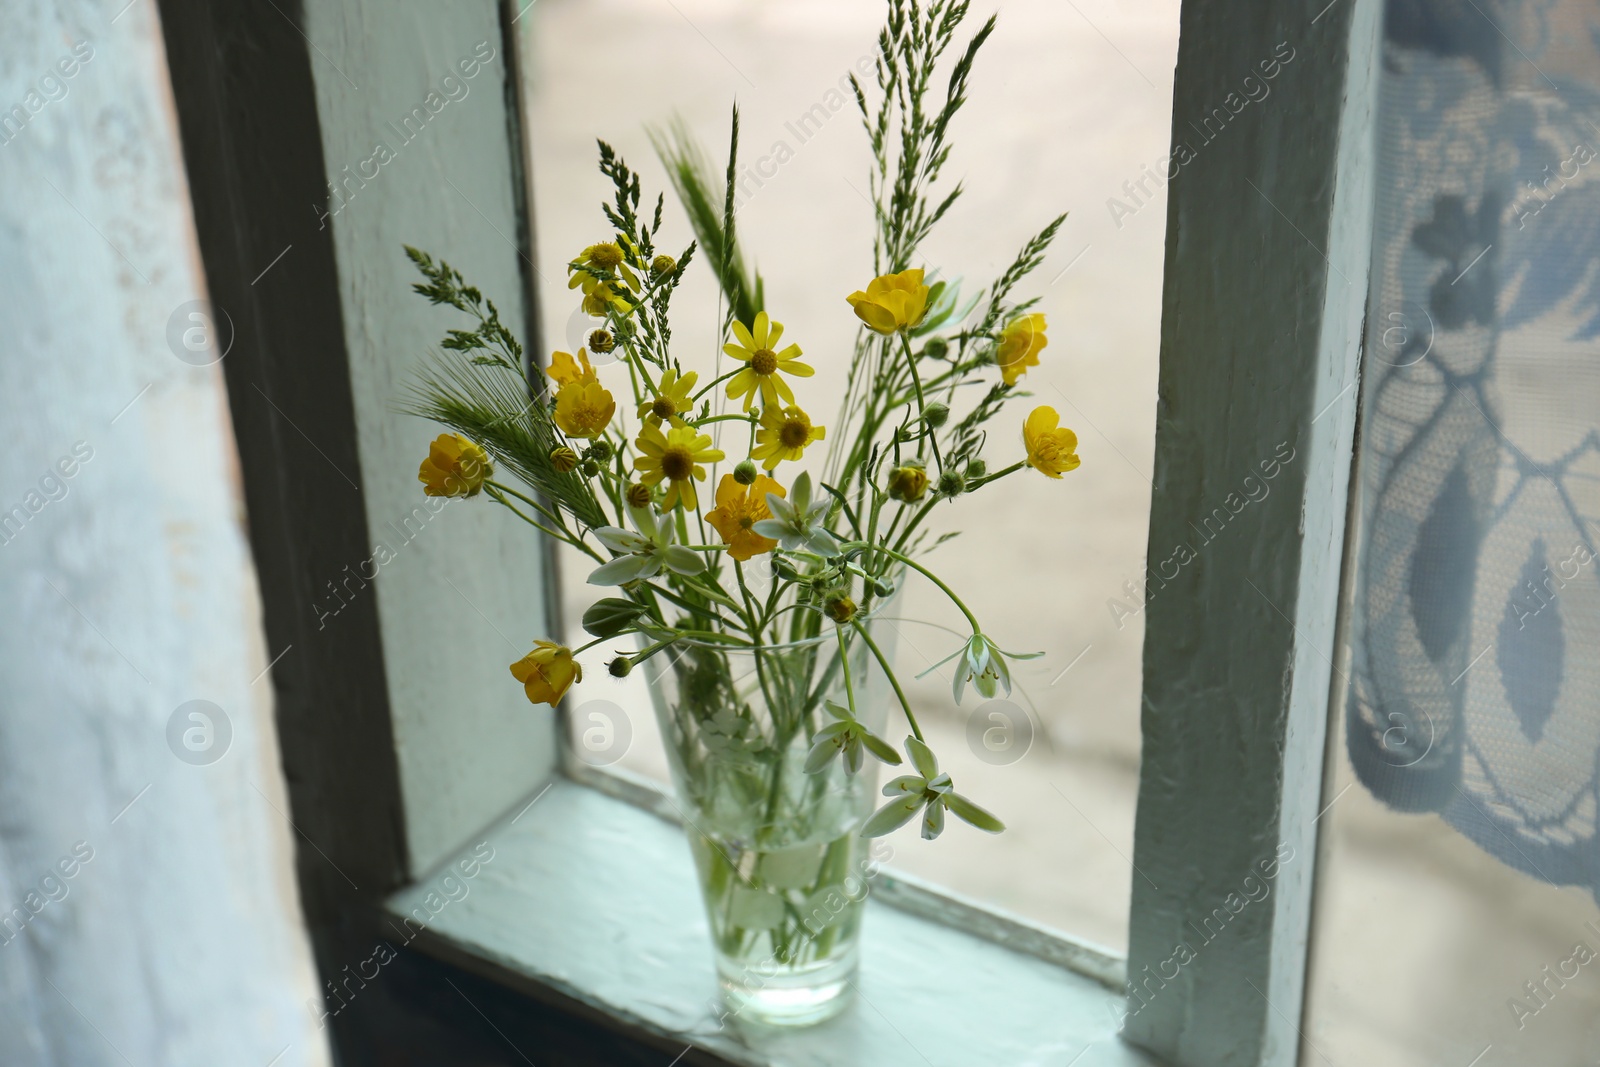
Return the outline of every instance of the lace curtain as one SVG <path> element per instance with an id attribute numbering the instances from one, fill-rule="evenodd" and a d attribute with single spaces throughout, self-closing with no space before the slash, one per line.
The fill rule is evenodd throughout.
<path id="1" fill-rule="evenodd" d="M 1496 859 L 1547 882 L 1600 889 L 1597 769 L 1600 761 L 1600 6 L 1594 0 L 1390 0 L 1386 14 L 1378 141 L 1379 187 L 1366 346 L 1357 521 L 1360 534 L 1352 622 L 1353 662 L 1345 739 L 1357 776 L 1378 798 L 1401 812 L 1434 812 Z"/>

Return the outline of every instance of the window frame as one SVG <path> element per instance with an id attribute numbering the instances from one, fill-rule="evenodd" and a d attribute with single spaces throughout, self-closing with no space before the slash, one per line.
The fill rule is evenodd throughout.
<path id="1" fill-rule="evenodd" d="M 526 338 L 541 336 L 517 37 L 526 0 L 472 0 L 447 10 L 415 0 L 309 0 L 223 10 L 196 0 L 158 0 L 205 268 L 213 300 L 232 316 L 239 340 L 225 368 L 271 648 L 300 647 L 271 669 L 298 840 L 297 872 L 320 971 L 331 981 L 381 937 L 385 903 L 515 804 L 534 798 L 559 775 L 660 810 L 646 789 L 571 759 L 564 720 L 511 712 L 495 673 L 454 672 L 449 703 L 426 701 L 429 633 L 451 630 L 495 643 L 494 631 L 527 628 L 527 604 L 538 604 L 545 632 L 556 632 L 556 571 L 548 552 L 534 573 L 476 598 L 439 591 L 432 567 L 394 567 L 333 626 L 319 625 L 317 591 L 370 551 L 375 532 L 395 513 L 416 421 L 392 410 L 393 390 L 413 368 L 373 357 L 370 324 L 419 321 L 426 308 L 407 291 L 409 267 L 368 261 L 397 250 L 356 216 L 317 218 L 340 159 L 447 70 L 466 26 L 501 56 L 464 127 L 406 147 L 407 159 L 361 192 L 371 216 L 412 211 L 417 243 L 449 224 L 452 256 L 488 289 L 517 295 L 502 315 Z M 1381 0 L 1185 0 L 1174 94 L 1174 130 L 1198 121 L 1286 41 L 1298 57 L 1267 100 L 1231 121 L 1226 148 L 1202 150 L 1170 180 L 1150 559 L 1160 559 L 1282 441 L 1297 455 L 1242 524 L 1248 535 L 1220 537 L 1173 578 L 1147 590 L 1143 734 L 1128 975 L 1165 969 L 1186 924 L 1209 913 L 1279 844 L 1295 848 L 1267 908 L 1251 910 L 1126 1021 L 1125 1038 L 1175 1064 L 1283 1066 L 1297 1059 L 1340 581 L 1371 235 L 1372 133 Z M 898 877 L 880 895 L 886 902 L 1114 984 L 1125 974 L 1117 957 Z M 417 1008 L 386 993 L 364 998 L 360 1012 L 328 1020 L 342 1055 L 359 1062 L 372 1046 L 372 1028 Z M 478 558 L 526 559 L 525 545 L 452 513 L 451 552 Z M 462 783 L 472 745 L 531 752 L 511 781 Z M 627 1024 L 546 1005 L 546 1025 L 630 1032 Z M 464 706 L 485 708 L 465 741 L 437 729 Z M 465 155 L 484 161 L 469 197 L 446 164 Z M 321 462 L 340 470 L 357 492 L 335 479 L 294 476 Z M 290 246 L 290 270 L 259 270 Z M 407 608 L 427 604 L 427 626 Z"/>
<path id="2" fill-rule="evenodd" d="M 1224 502 L 1286 441 L 1295 453 L 1265 499 L 1250 503 L 1245 537 L 1220 529 L 1166 585 L 1150 589 L 1146 618 L 1141 776 L 1135 835 L 1128 1040 L 1177 1064 L 1288 1067 L 1299 1059 L 1326 743 L 1337 689 L 1333 660 L 1343 577 L 1374 204 L 1376 107 L 1382 8 L 1380 0 L 1208 4 L 1184 3 L 1172 125 L 1185 136 L 1283 41 L 1302 57 L 1272 90 L 1287 97 L 1226 128 L 1227 151 L 1201 150 L 1170 184 L 1156 453 L 1148 559 L 1162 561 Z M 1195 944 L 1197 924 L 1246 892 L 1246 877 L 1262 878 L 1276 859 L 1270 906 L 1242 908 L 1213 943 Z"/>

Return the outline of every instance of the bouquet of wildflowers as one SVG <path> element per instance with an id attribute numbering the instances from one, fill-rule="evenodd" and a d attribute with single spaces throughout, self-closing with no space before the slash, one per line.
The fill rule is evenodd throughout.
<path id="1" fill-rule="evenodd" d="M 709 846 L 698 852 L 723 951 L 747 949 L 752 936 L 787 962 L 825 953 L 837 923 L 816 923 L 818 894 L 839 882 L 859 838 L 884 835 L 920 815 L 924 838 L 939 836 L 946 811 L 987 832 L 1001 832 L 1002 821 L 959 793 L 939 766 L 873 624 L 880 605 L 906 580 L 928 580 L 960 610 L 971 631 L 949 654 L 958 705 L 971 685 L 984 699 L 1010 692 L 1010 658 L 929 562 L 940 506 L 995 486 L 1025 468 L 1054 480 L 1079 466 L 1075 435 L 1042 405 L 993 443 L 987 434 L 1047 345 L 1045 316 L 1017 288 L 1040 265 L 1062 217 L 1025 242 L 1011 266 L 971 298 L 920 259 L 919 247 L 963 192 L 943 180 L 952 121 L 965 101 L 974 58 L 994 27 L 993 18 L 949 58 L 942 87 L 933 77 L 967 12 L 967 2 L 893 0 L 879 40 L 875 87 L 851 79 L 871 152 L 870 179 L 876 210 L 871 276 L 839 302 L 861 324 L 853 351 L 807 356 L 801 331 L 779 322 L 739 245 L 734 208 L 739 116 L 735 109 L 725 182 L 681 127 L 653 138 L 696 238 L 673 255 L 663 251 L 665 194 L 644 213 L 640 177 L 608 143 L 599 143 L 599 170 L 611 187 L 602 233 L 568 263 L 571 291 L 594 322 L 577 353 L 554 352 L 540 372 L 482 294 L 447 264 L 408 248 L 425 280 L 415 290 L 468 316 L 466 328 L 449 330 L 437 370 L 418 385 L 411 409 L 446 426 L 419 472 L 427 494 L 489 497 L 548 538 L 590 558 L 589 583 L 605 592 L 582 617 L 592 641 L 575 648 L 544 639 L 509 669 L 531 702 L 555 705 L 582 674 L 586 652 L 619 678 L 658 656 L 669 660 L 679 695 L 660 711 L 674 771 Z M 686 271 L 703 260 L 717 278 L 726 309 L 716 352 L 686 352 L 672 337 L 673 300 Z M 891 693 L 909 731 L 901 746 L 911 766 L 885 786 L 882 807 L 822 815 L 874 761 L 903 763 L 885 735 Z M 817 361 L 848 362 L 847 392 L 831 424 L 823 426 L 805 389 Z M 881 701 L 867 693 L 867 675 L 888 683 Z"/>
<path id="2" fill-rule="evenodd" d="M 488 496 L 549 537 L 593 558 L 590 584 L 617 589 L 584 615 L 594 641 L 575 650 L 545 639 L 510 669 L 534 703 L 555 704 L 582 672 L 580 654 L 634 632 L 647 638 L 642 648 L 615 654 L 607 668 L 618 677 L 685 640 L 750 648 L 789 643 L 832 629 L 841 643 L 872 641 L 860 620 L 910 570 L 933 582 L 964 614 L 972 633 L 945 661 L 957 660 L 953 696 L 959 704 L 969 682 L 985 699 L 1011 690 L 1007 657 L 951 588 L 918 558 L 931 546 L 926 523 L 941 504 L 988 488 L 1027 466 L 1053 480 L 1078 466 L 1075 435 L 1050 407 L 1038 406 L 1023 420 L 1010 464 L 989 470 L 986 426 L 1002 412 L 1047 343 L 1045 317 L 1013 292 L 1041 261 L 1064 216 L 1027 241 L 1013 263 L 971 303 L 917 262 L 919 245 L 962 194 L 961 185 L 940 189 L 951 120 L 965 101 L 972 62 L 994 25 L 993 18 L 967 43 L 939 100 L 931 76 L 967 10 L 967 3 L 894 0 L 879 43 L 876 94 L 851 78 L 872 152 L 875 277 L 843 300 L 862 323 L 833 437 L 801 404 L 795 387 L 815 372 L 800 346 L 764 306 L 764 285 L 748 276 L 737 242 L 733 205 L 738 142 L 736 111 L 722 212 L 716 214 L 705 157 L 681 130 L 656 140 L 698 238 L 676 257 L 660 252 L 665 196 L 641 217 L 641 179 L 607 143 L 599 144 L 599 168 L 614 190 L 603 211 L 610 234 L 569 262 L 570 285 L 595 323 L 584 349 L 553 353 L 543 375 L 525 376 L 524 351 L 488 301 L 447 264 L 407 248 L 426 280 L 415 291 L 472 316 L 475 328 L 450 330 L 441 347 L 460 355 L 419 385 L 412 409 L 454 430 L 436 439 L 418 475 L 429 495 Z M 1000 831 L 1000 821 L 950 789 L 888 662 L 878 655 L 911 732 L 904 745 L 918 774 L 894 779 L 890 801 L 864 828 L 867 835 L 883 834 L 923 812 L 925 837 L 937 836 L 944 808 L 985 830 Z M 695 361 L 674 348 L 670 326 L 673 295 L 700 247 L 707 249 L 727 300 L 723 362 Z M 812 766 L 839 755 L 856 768 L 864 751 L 889 764 L 901 763 L 893 747 L 858 723 L 851 701 L 814 729 Z M 768 554 L 774 580 L 759 598 L 745 577 L 746 564 Z M 832 445 L 822 476 L 795 470 L 823 440 Z M 606 356 L 613 372 L 603 379 L 589 351 Z M 497 465 L 515 476 L 521 488 L 493 478 Z"/>

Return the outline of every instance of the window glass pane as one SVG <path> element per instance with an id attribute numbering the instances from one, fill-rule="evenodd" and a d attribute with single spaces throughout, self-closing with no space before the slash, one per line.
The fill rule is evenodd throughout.
<path id="1" fill-rule="evenodd" d="M 1016 401 L 994 426 L 985 455 L 993 469 L 1021 458 L 1020 420 L 1036 404 L 1052 405 L 1078 434 L 1083 466 L 1055 483 L 1030 470 L 933 513 L 937 529 L 963 532 L 927 559 L 962 595 L 1004 648 L 1046 655 L 1016 664 L 1011 719 L 972 695 L 957 709 L 946 667 L 911 682 L 958 643 L 962 618 L 923 581 L 911 581 L 899 599 L 896 664 L 957 787 L 1007 820 L 1009 832 L 992 838 L 953 821 L 939 842 L 922 843 L 911 828 L 892 837 L 895 866 L 1115 948 L 1125 946 L 1139 739 L 1142 582 L 1152 459 L 1171 85 L 1178 2 L 1009 0 L 975 71 L 971 101 L 956 119 L 951 173 L 969 190 L 923 248 L 924 258 L 974 292 L 1003 270 L 1026 240 L 1059 212 L 1071 213 L 1044 265 L 1023 287 L 1049 317 L 1049 345 L 1025 381 L 1034 398 Z M 767 304 L 818 371 L 798 388 L 810 411 L 835 412 L 858 326 L 844 297 L 872 276 L 869 149 L 855 105 L 839 88 L 847 70 L 870 71 L 884 7 L 855 0 L 673 0 L 543 0 L 526 13 L 533 188 L 547 347 L 575 351 L 591 325 L 566 287 L 565 262 L 606 235 L 597 206 L 608 190 L 595 170 L 595 136 L 607 138 L 646 178 L 648 196 L 669 187 L 644 129 L 680 116 L 722 166 L 730 104 L 739 101 L 742 125 L 740 230 L 766 281 Z M 617 684 L 589 657 L 589 677 L 572 699 L 578 753 L 665 780 L 667 767 L 639 675 Z M 674 338 L 686 362 L 712 365 L 720 310 L 710 272 L 696 269 L 675 302 Z M 584 581 L 594 564 L 568 552 L 563 573 L 565 615 L 572 627 L 598 593 Z M 669 191 L 667 244 L 686 245 L 690 232 Z M 905 736 L 896 715 L 889 737 Z"/>
<path id="2" fill-rule="evenodd" d="M 1333 737 L 1335 772 L 1326 815 L 1305 1061 L 1383 1065 L 1593 1064 L 1600 1044 L 1600 865 L 1596 842 L 1596 753 L 1600 746 L 1600 432 L 1600 230 L 1598 29 L 1594 4 L 1564 1 L 1467 6 L 1429 0 L 1389 4 L 1379 126 L 1380 168 L 1357 504 L 1360 544 L 1350 621 L 1349 694 Z"/>

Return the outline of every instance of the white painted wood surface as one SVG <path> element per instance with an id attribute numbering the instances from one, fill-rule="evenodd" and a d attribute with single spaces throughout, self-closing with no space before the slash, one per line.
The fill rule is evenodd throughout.
<path id="1" fill-rule="evenodd" d="M 305 1004 L 316 988 L 297 905 L 256 590 L 242 525 L 232 437 L 219 367 L 182 363 L 167 344 L 169 317 L 181 304 L 204 297 L 159 25 L 151 2 L 0 2 L 7 43 L 0 61 L 0 164 L 0 420 L 6 448 L 0 506 L 13 520 L 0 539 L 0 602 L 6 609 L 0 656 L 0 908 L 22 932 L 0 927 L 0 1060 L 6 1067 L 123 1065 L 158 1067 L 327 1064 L 326 1044 Z M 180 705 L 201 698 L 220 707 L 232 731 L 226 751 L 205 766 L 182 762 L 168 746 L 168 720 Z"/>
<path id="2" fill-rule="evenodd" d="M 1166 591 L 1149 599 L 1145 634 L 1144 747 L 1134 861 L 1128 1037 L 1182 1067 L 1285 1067 L 1297 1063 L 1321 785 L 1372 226 L 1373 126 L 1381 2 L 1274 3 L 1185 4 L 1174 102 L 1174 140 L 1195 146 L 1170 185 L 1161 377 L 1149 558 Z M 1270 97 L 1249 105 L 1268 67 L 1280 64 Z"/>
<path id="3" fill-rule="evenodd" d="M 489 0 L 443 5 L 415 0 L 310 0 L 305 18 L 332 195 L 308 209 L 333 227 L 355 404 L 368 526 L 374 539 L 404 540 L 372 585 L 378 600 L 413 874 L 432 865 L 550 775 L 556 761 L 556 730 L 551 709 L 529 705 L 507 668 L 547 633 L 542 553 L 529 529 L 485 498 L 452 504 L 427 521 L 412 520 L 410 539 L 399 531 L 425 501 L 415 473 L 439 427 L 396 411 L 413 376 L 425 366 L 445 328 L 469 326 L 451 309 L 433 307 L 410 291 L 419 277 L 401 247 L 411 243 L 451 262 L 498 304 L 503 320 L 533 349 L 525 314 L 516 204 L 516 150 L 506 93 L 508 70 L 497 5 Z"/>
<path id="4" fill-rule="evenodd" d="M 834 1020 L 790 1034 L 745 1028 L 717 1006 L 710 936 L 688 848 L 681 831 L 651 813 L 564 779 L 471 842 L 455 860 L 468 860 L 471 878 L 452 862 L 391 899 L 393 916 L 418 916 L 404 928 L 416 947 L 473 957 L 677 1044 L 685 1052 L 689 1043 L 743 1067 L 875 1067 L 911 1064 L 951 1067 L 1152 1067 L 1154 1062 L 1115 1037 L 1121 997 L 1092 979 L 880 904 L 871 904 L 865 918 L 858 1002 Z M 537 1063 L 538 1049 L 522 1049 L 522 1053 Z"/>

